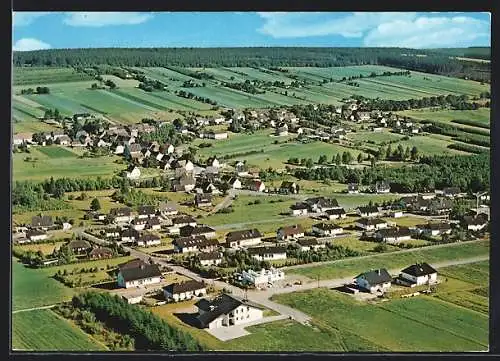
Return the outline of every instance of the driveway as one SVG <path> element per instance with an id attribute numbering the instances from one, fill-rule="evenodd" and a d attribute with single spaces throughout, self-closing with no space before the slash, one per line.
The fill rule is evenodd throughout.
<path id="1" fill-rule="evenodd" d="M 265 318 L 240 325 L 237 325 L 212 329 L 206 329 L 206 331 L 215 337 L 222 341 L 226 341 L 248 335 L 251 333 L 247 331 L 246 332 L 245 328 L 255 325 L 271 322 L 284 319 L 288 317 L 284 315 L 280 315 L 276 316 L 266 317 Z"/>

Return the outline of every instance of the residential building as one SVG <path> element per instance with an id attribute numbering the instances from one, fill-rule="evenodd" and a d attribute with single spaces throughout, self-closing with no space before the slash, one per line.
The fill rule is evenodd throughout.
<path id="1" fill-rule="evenodd" d="M 179 283 L 173 283 L 163 288 L 164 296 L 166 300 L 175 302 L 192 299 L 194 297 L 198 297 L 203 296 L 207 294 L 206 286 L 204 283 L 193 280 L 183 282 Z"/>
<path id="2" fill-rule="evenodd" d="M 103 259 L 112 258 L 113 256 L 113 251 L 110 249 L 106 247 L 97 247 L 92 249 L 89 253 L 89 258 L 92 259 Z"/>
<path id="3" fill-rule="evenodd" d="M 211 227 L 204 225 L 195 225 L 197 226 L 186 225 L 188 226 L 180 227 L 180 234 L 182 237 L 197 236 L 202 236 L 202 235 L 208 238 L 215 238 L 216 234 L 216 230 Z"/>
<path id="4" fill-rule="evenodd" d="M 393 210 L 389 212 L 389 216 L 393 218 L 400 218 L 404 216 L 404 214 L 402 210 Z"/>
<path id="5" fill-rule="evenodd" d="M 194 237 L 179 237 L 175 239 L 172 243 L 174 247 L 174 251 L 178 253 L 185 253 L 202 251 L 205 252 L 212 252 L 216 251 L 219 247 L 219 242 L 215 239 L 210 239 L 204 236 L 196 236 Z"/>
<path id="6" fill-rule="evenodd" d="M 358 184 L 354 183 L 350 183 L 349 185 L 348 183 L 347 192 L 350 194 L 355 194 L 359 193 L 359 188 Z"/>
<path id="7" fill-rule="evenodd" d="M 381 219 L 373 218 L 360 218 L 362 219 L 358 219 L 355 223 L 356 227 L 357 227 L 366 231 L 374 231 L 380 229 L 387 228 L 388 226 L 387 222 Z"/>
<path id="8" fill-rule="evenodd" d="M 75 254 L 79 254 L 86 253 L 91 247 L 90 243 L 88 241 L 81 239 L 74 239 L 76 240 L 71 240 L 67 245 L 70 250 Z"/>
<path id="9" fill-rule="evenodd" d="M 392 278 L 385 268 L 381 268 L 383 269 L 372 270 L 361 274 L 355 277 L 355 282 L 358 286 L 358 287 L 371 293 L 384 292 L 391 287 Z"/>
<path id="10" fill-rule="evenodd" d="M 193 227 L 197 225 L 197 223 L 196 219 L 190 216 L 184 215 L 183 215 L 173 218 L 172 222 L 173 224 L 174 225 L 180 228 L 188 225 L 193 226 Z"/>
<path id="11" fill-rule="evenodd" d="M 205 267 L 212 266 L 216 266 L 222 263 L 223 259 L 223 257 L 221 253 L 216 251 L 214 252 L 202 252 L 198 254 L 198 258 L 200 262 L 201 265 Z"/>
<path id="12" fill-rule="evenodd" d="M 153 217 L 148 219 L 146 224 L 146 228 L 152 230 L 161 230 L 161 225 L 160 221 L 158 217 Z"/>
<path id="13" fill-rule="evenodd" d="M 253 246 L 261 243 L 262 235 L 257 229 L 247 229 L 249 230 L 235 231 L 227 233 L 225 239 L 226 243 L 226 247 L 231 248 L 236 248 Z"/>
<path id="14" fill-rule="evenodd" d="M 384 180 L 385 181 L 377 181 L 375 185 L 375 192 L 378 193 L 389 193 L 390 191 L 390 184 L 389 182 Z"/>
<path id="15" fill-rule="evenodd" d="M 261 261 L 268 260 L 273 260 L 286 259 L 286 249 L 283 247 L 255 247 L 247 249 L 248 253 L 254 258 Z"/>
<path id="16" fill-rule="evenodd" d="M 301 251 L 310 251 L 311 249 L 315 251 L 326 248 L 326 244 L 325 243 L 321 243 L 316 239 L 300 239 L 296 242 L 300 247 Z"/>
<path id="17" fill-rule="evenodd" d="M 330 220 L 346 218 L 346 213 L 344 209 L 345 208 L 334 208 L 336 209 L 331 209 L 326 211 L 325 213 L 326 217 Z"/>
<path id="18" fill-rule="evenodd" d="M 282 194 L 298 194 L 299 192 L 299 186 L 297 183 L 288 181 L 284 181 L 280 186 L 278 191 Z"/>
<path id="19" fill-rule="evenodd" d="M 390 228 L 380 229 L 374 234 L 377 240 L 385 243 L 396 244 L 402 241 L 409 240 L 411 239 L 411 235 L 410 230 L 406 227 L 397 227 L 395 228 Z"/>
<path id="20" fill-rule="evenodd" d="M 126 223 L 130 222 L 133 218 L 131 215 L 131 209 L 127 207 L 123 207 L 125 208 L 111 208 L 108 216 L 111 221 L 117 223 Z"/>
<path id="21" fill-rule="evenodd" d="M 432 284 L 437 282 L 437 271 L 431 266 L 427 263 L 423 262 L 424 263 L 417 263 L 406 268 L 401 271 L 398 280 L 403 281 L 402 283 L 406 283 L 412 287 L 417 286 L 428 284 Z"/>
<path id="22" fill-rule="evenodd" d="M 48 239 L 48 235 L 45 231 L 34 229 L 32 230 L 27 230 L 26 233 L 26 237 L 29 241 L 34 242 L 42 241 Z"/>
<path id="23" fill-rule="evenodd" d="M 475 231 L 479 231 L 487 227 L 488 223 L 488 219 L 486 217 L 480 216 L 464 216 L 463 218 L 463 222 L 462 222 L 464 226 L 468 230 Z"/>
<path id="24" fill-rule="evenodd" d="M 313 233 L 318 234 L 316 235 L 324 237 L 329 236 L 333 236 L 344 233 L 343 232 L 343 228 L 339 226 L 334 224 L 323 223 L 313 224 L 312 229 Z"/>
<path id="25" fill-rule="evenodd" d="M 43 216 L 33 216 L 32 219 L 31 224 L 31 228 L 36 229 L 48 230 L 49 229 L 55 226 L 54 225 L 54 224 L 51 216 L 46 216 L 41 215 Z"/>
<path id="26" fill-rule="evenodd" d="M 132 228 L 128 228 L 130 229 L 123 230 L 121 234 L 121 241 L 127 243 L 131 242 L 135 242 L 139 237 L 140 235 L 138 231 Z"/>
<path id="27" fill-rule="evenodd" d="M 207 138 L 209 139 L 213 139 L 218 140 L 227 139 L 228 137 L 228 133 L 226 132 L 216 132 L 212 131 L 207 133 L 206 134 Z"/>
<path id="28" fill-rule="evenodd" d="M 242 277 L 243 281 L 255 286 L 256 287 L 266 287 L 269 283 L 272 284 L 277 281 L 283 280 L 285 279 L 285 275 L 283 271 L 274 268 L 266 269 L 263 268 L 259 271 L 255 271 L 251 269 L 247 271 L 243 270 L 242 273 Z"/>
<path id="29" fill-rule="evenodd" d="M 194 203 L 198 208 L 211 207 L 212 205 L 212 198 L 210 194 L 201 193 L 203 194 L 197 193 L 194 198 Z"/>
<path id="30" fill-rule="evenodd" d="M 144 205 L 138 207 L 138 218 L 143 219 L 145 219 L 157 216 L 156 215 L 156 207 L 151 205 Z"/>
<path id="31" fill-rule="evenodd" d="M 136 166 L 130 166 L 125 173 L 127 179 L 139 179 L 141 175 L 141 173 L 140 169 Z"/>
<path id="32" fill-rule="evenodd" d="M 446 187 L 448 188 L 443 188 L 443 190 L 442 192 L 445 197 L 448 197 L 453 198 L 459 196 L 461 192 L 460 193 L 460 188 L 456 187 Z"/>
<path id="33" fill-rule="evenodd" d="M 155 246 L 161 245 L 161 241 L 160 237 L 150 233 L 143 233 L 136 241 L 138 246 L 144 247 Z"/>
<path id="34" fill-rule="evenodd" d="M 421 234 L 425 236 L 436 236 L 444 234 L 450 234 L 451 232 L 451 225 L 448 223 L 443 222 L 441 223 L 431 223 L 416 225 L 415 227 L 418 234 Z"/>
<path id="35" fill-rule="evenodd" d="M 357 213 L 362 217 L 374 217 L 379 216 L 379 211 L 378 207 L 371 206 L 368 206 L 364 207 L 358 207 L 357 209 Z"/>
<path id="36" fill-rule="evenodd" d="M 310 211 L 313 212 L 323 213 L 329 210 L 333 209 L 340 208 L 336 199 L 331 199 L 324 197 L 315 197 L 313 198 L 309 198 L 304 201 L 304 203 L 308 204 L 310 208 Z"/>
<path id="37" fill-rule="evenodd" d="M 156 264 L 148 264 L 141 261 L 133 260 L 130 265 L 126 264 L 119 266 L 119 270 L 117 280 L 118 286 L 124 288 L 128 288 L 137 287 L 160 283 L 161 281 L 161 272 Z"/>
<path id="38" fill-rule="evenodd" d="M 295 204 L 290 206 L 291 211 L 291 215 L 297 216 L 306 215 L 308 214 L 309 205 L 305 203 L 299 202 Z"/>
<path id="39" fill-rule="evenodd" d="M 280 227 L 277 231 L 277 240 L 280 241 L 287 241 L 304 237 L 305 233 L 301 225 L 294 225 L 290 226 Z"/>
<path id="40" fill-rule="evenodd" d="M 137 231 L 144 230 L 146 226 L 147 222 L 147 219 L 141 218 L 143 219 L 137 218 L 136 218 L 132 220 L 131 225 L 132 228 Z"/>
<path id="41" fill-rule="evenodd" d="M 193 175 L 191 174 L 183 174 L 178 178 L 173 181 L 172 187 L 174 192 L 183 191 L 188 192 L 192 191 L 195 187 L 196 183 L 196 181 Z"/>

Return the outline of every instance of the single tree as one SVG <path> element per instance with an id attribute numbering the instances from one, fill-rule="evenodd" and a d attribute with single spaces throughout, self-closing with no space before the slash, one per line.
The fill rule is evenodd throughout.
<path id="1" fill-rule="evenodd" d="M 95 198 L 91 201 L 90 208 L 93 211 L 97 211 L 101 209 L 101 206 L 99 201 L 98 198 Z"/>

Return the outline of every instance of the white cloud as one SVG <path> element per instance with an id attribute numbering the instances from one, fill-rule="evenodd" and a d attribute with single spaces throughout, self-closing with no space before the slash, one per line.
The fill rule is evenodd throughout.
<path id="1" fill-rule="evenodd" d="M 13 26 L 25 26 L 29 25 L 38 18 L 50 14 L 50 12 L 13 12 L 12 14 Z"/>
<path id="2" fill-rule="evenodd" d="M 491 36 L 490 22 L 466 16 L 461 15 L 453 17 L 432 17 L 422 16 L 412 20 L 395 20 L 382 23 L 367 33 L 364 39 L 364 46 L 371 46 L 406 47 L 416 48 L 451 47 L 470 46 L 471 43 L 479 39 L 489 43 Z"/>
<path id="3" fill-rule="evenodd" d="M 291 38 L 332 35 L 339 35 L 345 37 L 362 37 L 365 32 L 382 23 L 392 21 L 396 19 L 413 20 L 418 14 L 409 12 L 404 13 L 392 12 L 380 13 L 356 12 L 341 16 L 337 13 L 305 12 L 275 12 L 269 13 L 258 12 L 257 14 L 266 21 L 258 31 L 264 34 L 269 35 L 275 38 Z"/>
<path id="4" fill-rule="evenodd" d="M 69 13 L 63 21 L 66 25 L 81 27 L 99 27 L 117 25 L 134 25 L 143 23 L 149 20 L 154 15 L 135 12 L 77 12 L 73 13 Z"/>
<path id="5" fill-rule="evenodd" d="M 37 50 L 50 49 L 51 47 L 52 46 L 40 40 L 32 38 L 23 38 L 19 40 L 13 45 L 13 50 L 16 51 L 28 51 Z"/>

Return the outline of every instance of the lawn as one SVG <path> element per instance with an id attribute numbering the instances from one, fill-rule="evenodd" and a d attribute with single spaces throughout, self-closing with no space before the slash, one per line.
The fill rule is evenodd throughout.
<path id="1" fill-rule="evenodd" d="M 104 346 L 98 343 L 76 326 L 66 320 L 61 318 L 50 310 L 35 310 L 33 311 L 17 313 L 12 315 L 12 346 L 14 350 L 33 351 L 39 352 L 42 351 L 103 351 L 107 349 Z"/>
<path id="2" fill-rule="evenodd" d="M 487 349 L 488 341 L 488 318 L 476 312 L 450 305 L 445 305 L 440 302 L 424 296 L 412 299 L 400 299 L 378 304 L 363 303 L 355 300 L 350 296 L 322 288 L 309 291 L 280 295 L 274 298 L 279 302 L 298 309 L 312 316 L 313 320 L 326 327 L 330 327 L 345 332 L 355 333 L 359 337 L 383 348 L 398 352 L 411 351 L 425 352 L 448 351 L 478 351 Z M 359 351 L 355 348 L 349 351 Z"/>
<path id="3" fill-rule="evenodd" d="M 312 279 L 330 279 L 354 276 L 364 271 L 371 269 L 376 269 L 382 267 L 389 269 L 387 270 L 402 268 L 419 261 L 424 261 L 431 264 L 438 262 L 450 260 L 461 259 L 489 254 L 489 240 L 487 241 L 479 241 L 467 243 L 452 244 L 444 247 L 416 249 L 406 253 L 389 254 L 374 255 L 369 258 L 353 259 L 346 259 L 333 263 L 289 270 L 290 273 L 302 275 Z"/>

